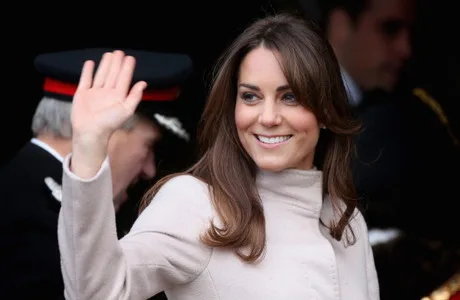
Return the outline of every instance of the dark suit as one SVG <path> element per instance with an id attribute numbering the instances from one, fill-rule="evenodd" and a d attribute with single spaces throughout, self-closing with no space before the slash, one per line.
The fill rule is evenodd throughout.
<path id="1" fill-rule="evenodd" d="M 459 150 L 455 147 L 445 129 L 431 109 L 416 97 L 410 94 L 390 95 L 383 92 L 370 93 L 357 112 L 363 123 L 363 130 L 357 140 L 359 161 L 355 161 L 354 175 L 358 191 L 365 201 L 365 212 L 370 227 L 383 227 L 392 226 L 415 232 L 418 234 L 449 237 L 457 214 L 455 209 L 456 201 L 451 200 L 457 195 L 455 191 L 458 184 Z"/>
<path id="2" fill-rule="evenodd" d="M 45 178 L 50 177 L 60 185 L 62 174 L 62 163 L 43 148 L 29 142 L 1 171 L 0 180 L 1 208 L 0 213 L 0 269 L 2 273 L 0 283 L 0 299 L 63 299 L 63 284 L 60 266 L 60 259 L 57 234 L 58 216 L 61 203 L 55 199 L 45 183 Z"/>
<path id="3" fill-rule="evenodd" d="M 412 189 L 408 183 L 412 180 L 411 171 L 411 153 L 409 145 L 410 129 L 406 110 L 400 99 L 395 98 L 381 91 L 364 94 L 362 104 L 356 108 L 355 112 L 362 123 L 362 131 L 356 139 L 357 157 L 354 162 L 354 178 L 357 190 L 362 199 L 363 210 L 370 228 L 376 227 L 399 226 L 400 212 L 397 207 L 404 201 L 409 202 L 408 198 L 403 200 Z"/>
<path id="4" fill-rule="evenodd" d="M 460 266 L 460 243 L 458 237 L 458 188 L 459 180 L 458 171 L 460 167 L 459 158 L 459 150 L 433 110 L 413 94 L 391 95 L 381 92 L 367 94 L 362 106 L 358 107 L 357 114 L 362 120 L 364 128 L 357 140 L 359 160 L 354 161 L 354 176 L 357 188 L 364 201 L 364 212 L 369 228 L 378 227 L 396 227 L 404 231 L 404 235 L 390 243 L 374 246 L 374 253 L 376 265 L 379 276 L 381 299 L 420 299 L 449 278 Z"/>

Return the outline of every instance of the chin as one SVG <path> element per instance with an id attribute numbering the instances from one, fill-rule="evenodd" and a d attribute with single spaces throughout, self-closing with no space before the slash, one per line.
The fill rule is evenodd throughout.
<path id="1" fill-rule="evenodd" d="M 258 168 L 264 170 L 264 171 L 275 172 L 280 172 L 288 168 L 289 167 L 285 164 L 278 162 L 274 162 L 263 160 L 254 160 Z"/>

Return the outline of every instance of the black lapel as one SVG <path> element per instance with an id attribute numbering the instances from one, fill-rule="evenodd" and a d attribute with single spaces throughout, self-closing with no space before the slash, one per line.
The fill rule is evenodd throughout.
<path id="1" fill-rule="evenodd" d="M 58 211 L 60 207 L 60 202 L 53 194 L 51 189 L 45 184 L 45 178 L 49 177 L 60 186 L 62 183 L 62 163 L 50 153 L 36 144 L 30 142 L 23 148 L 19 154 L 20 160 L 17 162 L 21 164 L 23 168 L 32 168 L 32 172 L 29 172 L 29 176 L 33 176 L 32 181 L 37 182 L 37 183 L 48 197 L 50 199 L 49 204 L 52 210 Z"/>

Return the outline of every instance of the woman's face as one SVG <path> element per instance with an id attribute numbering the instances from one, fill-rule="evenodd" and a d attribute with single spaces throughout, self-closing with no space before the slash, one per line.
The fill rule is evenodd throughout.
<path id="1" fill-rule="evenodd" d="M 289 86 L 283 73 L 279 62 L 275 53 L 262 47 L 250 51 L 243 61 L 239 70 L 237 99 L 235 110 L 235 118 L 238 135 L 244 148 L 260 169 L 275 171 L 292 168 L 299 169 L 312 169 L 315 150 L 319 137 L 320 127 L 314 114 L 301 105 Z"/>

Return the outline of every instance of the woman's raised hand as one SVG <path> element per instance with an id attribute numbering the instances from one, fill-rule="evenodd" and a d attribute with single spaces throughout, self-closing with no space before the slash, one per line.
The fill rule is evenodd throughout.
<path id="1" fill-rule="evenodd" d="M 135 58 L 127 56 L 121 51 L 115 51 L 111 53 L 105 53 L 94 76 L 94 61 L 86 61 L 83 67 L 78 87 L 73 99 L 72 114 L 73 143 L 72 148 L 72 171 L 78 176 L 87 178 L 95 175 L 107 154 L 108 142 L 112 133 L 133 115 L 141 99 L 146 83 L 142 81 L 131 87 L 135 64 Z"/>

